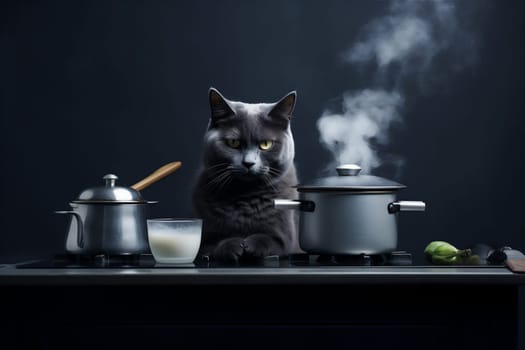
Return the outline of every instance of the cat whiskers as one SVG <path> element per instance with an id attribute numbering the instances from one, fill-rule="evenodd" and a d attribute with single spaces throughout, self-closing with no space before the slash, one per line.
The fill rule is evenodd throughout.
<path id="1" fill-rule="evenodd" d="M 283 172 L 275 168 L 269 167 L 268 173 L 273 176 L 276 177 L 280 177 L 283 173 Z"/>
<path id="2" fill-rule="evenodd" d="M 231 177 L 231 171 L 226 178 L 219 184 L 216 190 L 218 192 L 219 192 L 230 182 L 233 177 L 232 175 Z"/>
<path id="3" fill-rule="evenodd" d="M 226 171 L 231 170 L 231 166 L 227 163 L 223 162 L 225 163 L 219 163 L 209 167 L 206 170 L 208 179 L 209 178 L 215 178 Z"/>
<path id="4" fill-rule="evenodd" d="M 227 166 L 227 167 L 219 169 L 209 174 L 208 178 L 212 179 L 205 184 L 205 188 L 211 191 L 218 191 L 223 188 L 226 184 L 230 182 L 232 176 L 232 171 L 231 166 Z M 227 163 L 221 164 L 223 165 Z"/>
<path id="5" fill-rule="evenodd" d="M 262 177 L 267 186 L 271 188 L 274 192 L 278 192 L 277 188 L 275 187 L 273 183 L 270 175 L 266 174 L 264 174 L 263 177 Z"/>
<path id="6" fill-rule="evenodd" d="M 221 162 L 223 163 L 218 163 L 211 166 L 206 167 L 206 169 L 207 171 L 220 167 L 228 168 L 229 167 L 229 163 L 225 162 Z"/>

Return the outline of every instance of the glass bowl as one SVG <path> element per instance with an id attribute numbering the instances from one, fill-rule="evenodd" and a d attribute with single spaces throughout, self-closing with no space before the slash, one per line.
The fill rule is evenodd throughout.
<path id="1" fill-rule="evenodd" d="M 193 263 L 198 253 L 200 247 L 202 231 L 202 219 L 159 218 L 147 219 L 148 239 L 150 248 L 155 261 L 159 263 L 170 264 L 186 264 Z"/>

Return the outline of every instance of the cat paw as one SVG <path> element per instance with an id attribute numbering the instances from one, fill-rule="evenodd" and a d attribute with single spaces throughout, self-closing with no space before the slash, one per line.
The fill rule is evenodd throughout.
<path id="1" fill-rule="evenodd" d="M 244 252 L 243 257 L 250 258 L 260 259 L 270 255 L 280 254 L 280 250 L 277 243 L 274 239 L 267 235 L 263 234 L 254 234 L 249 236 L 244 239 Z"/>
<path id="2" fill-rule="evenodd" d="M 239 237 L 233 237 L 221 241 L 214 250 L 212 255 L 214 260 L 227 264 L 237 264 L 240 258 L 244 252 L 244 245 L 245 247 L 244 239 Z"/>

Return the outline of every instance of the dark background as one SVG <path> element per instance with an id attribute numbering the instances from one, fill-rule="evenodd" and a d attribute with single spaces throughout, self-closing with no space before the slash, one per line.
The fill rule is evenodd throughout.
<path id="1" fill-rule="evenodd" d="M 261 1 L 86 1 L 4 2 L 1 11 L 1 88 L 0 257 L 3 263 L 63 252 L 68 219 L 51 212 L 62 209 L 84 189 L 99 184 L 104 173 L 117 173 L 120 184 L 129 186 L 167 162 L 179 159 L 184 164 L 179 171 L 142 192 L 145 198 L 161 202 L 150 210 L 150 216 L 191 216 L 190 188 L 200 161 L 202 139 L 209 115 L 207 91 L 213 85 L 229 98 L 249 102 L 272 102 L 291 90 L 298 90 L 298 99 L 292 126 L 296 142 L 296 161 L 301 181 L 312 179 L 331 159 L 319 142 L 316 122 L 325 107 L 344 92 L 370 87 L 370 76 L 341 61 L 341 53 L 350 48 L 364 24 L 388 12 L 387 1 Z M 428 75 L 428 81 L 439 80 L 433 88 L 422 91 L 414 84 L 406 88 L 403 126 L 392 131 L 391 153 L 404 156 L 406 163 L 397 179 L 409 187 L 398 194 L 400 199 L 427 201 L 427 213 L 404 213 L 399 219 L 399 249 L 408 250 L 419 256 L 429 240 L 446 240 L 462 248 L 481 242 L 525 250 L 523 163 L 521 154 L 525 144 L 524 87 L 525 4 L 519 1 L 457 1 L 459 19 L 475 39 L 475 62 L 454 74 L 444 74 L 452 63 L 443 57 Z"/>

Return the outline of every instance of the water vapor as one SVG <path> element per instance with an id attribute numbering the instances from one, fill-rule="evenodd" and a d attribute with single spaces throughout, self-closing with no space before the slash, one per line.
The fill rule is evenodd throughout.
<path id="1" fill-rule="evenodd" d="M 321 143 L 331 152 L 336 163 L 353 163 L 361 165 L 363 173 L 369 173 L 393 159 L 399 164 L 403 164 L 402 157 L 380 154 L 376 146 L 386 146 L 389 142 L 389 133 L 393 125 L 402 122 L 402 110 L 405 102 L 404 83 L 410 80 L 425 81 L 429 73 L 436 74 L 434 64 L 436 57 L 441 54 L 448 55 L 456 61 L 456 68 L 471 61 L 473 49 L 473 39 L 459 24 L 454 2 L 435 0 L 431 1 L 404 0 L 391 2 L 388 13 L 366 25 L 359 34 L 357 40 L 343 55 L 344 61 L 357 68 L 373 67 L 370 80 L 374 85 L 358 91 L 343 92 L 340 110 L 325 109 L 317 123 Z"/>

